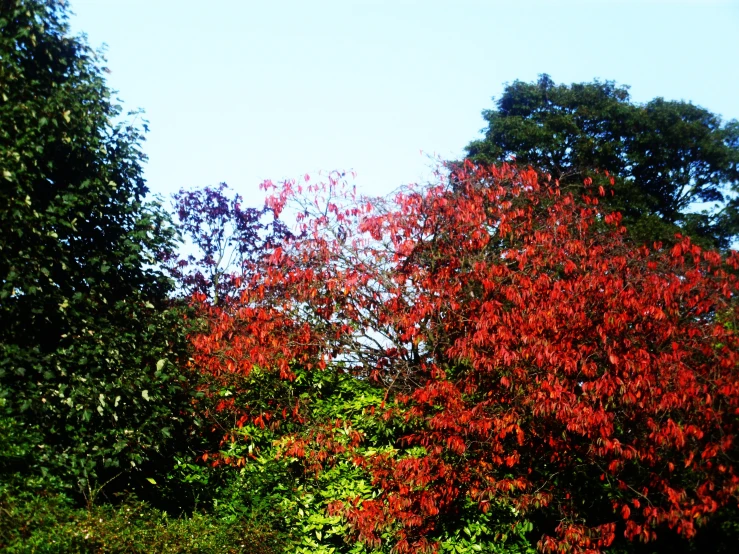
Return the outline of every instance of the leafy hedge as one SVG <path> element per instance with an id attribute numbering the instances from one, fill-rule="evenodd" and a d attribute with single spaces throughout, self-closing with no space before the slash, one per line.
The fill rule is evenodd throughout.
<path id="1" fill-rule="evenodd" d="M 186 517 L 174 518 L 144 502 L 129 498 L 115 506 L 108 504 L 87 509 L 75 508 L 68 498 L 60 495 L 41 495 L 5 490 L 0 492 L 0 550 L 8 553 L 69 554 L 84 553 L 131 554 L 156 552 L 165 554 L 184 553 L 210 554 L 223 553 L 275 554 L 284 552 L 284 541 L 277 533 L 267 531 L 257 522 L 242 518 L 222 518 L 212 515 L 196 513 Z"/>

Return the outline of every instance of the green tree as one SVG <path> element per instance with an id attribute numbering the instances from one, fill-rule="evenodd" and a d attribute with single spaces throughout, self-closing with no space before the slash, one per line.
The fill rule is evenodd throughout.
<path id="1" fill-rule="evenodd" d="M 606 171 L 616 176 L 615 194 L 608 206 L 620 210 L 633 236 L 643 241 L 670 240 L 676 231 L 687 233 L 705 244 L 726 247 L 739 232 L 739 213 L 734 196 L 739 180 L 739 123 L 735 120 L 724 123 L 719 116 L 689 102 L 655 99 L 643 105 L 631 102 L 628 87 L 618 86 L 613 81 L 557 85 L 545 74 L 535 83 L 517 81 L 507 86 L 495 109 L 482 111 L 488 126 L 484 138 L 470 143 L 467 148 L 468 157 L 477 162 L 492 163 L 514 156 L 520 165 L 530 165 L 548 172 L 563 185 L 581 186 L 591 167 Z"/>
<path id="2" fill-rule="evenodd" d="M 63 486 L 79 490 L 91 501 L 107 482 L 108 491 L 146 482 L 153 474 L 138 470 L 163 459 L 175 436 L 186 427 L 187 396 L 178 367 L 185 345 L 180 315 L 168 305 L 169 280 L 155 267 L 156 258 L 171 251 L 175 234 L 167 216 L 158 205 L 144 201 L 147 190 L 142 174 L 141 127 L 124 120 L 105 83 L 102 59 L 81 39 L 70 35 L 67 21 L 68 7 L 66 0 L 0 0 L 0 319 L 0 474 L 45 475 Z"/>

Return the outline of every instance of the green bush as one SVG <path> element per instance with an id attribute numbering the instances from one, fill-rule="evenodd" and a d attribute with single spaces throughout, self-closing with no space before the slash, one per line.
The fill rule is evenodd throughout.
<path id="1" fill-rule="evenodd" d="M 338 371 L 306 370 L 293 366 L 297 378 L 291 381 L 279 379 L 277 374 L 256 368 L 246 377 L 240 375 L 222 376 L 212 384 L 212 393 L 203 399 L 203 406 L 209 405 L 214 428 L 229 433 L 219 452 L 221 459 L 246 460 L 242 467 L 210 467 L 192 463 L 182 464 L 177 471 L 188 474 L 177 481 L 190 481 L 195 491 L 207 484 L 213 513 L 223 518 L 242 518 L 261 521 L 281 533 L 289 547 L 284 551 L 299 554 L 349 554 L 390 553 L 392 531 L 383 532 L 383 543 L 374 548 L 358 541 L 349 522 L 341 510 L 331 513 L 329 505 L 354 499 L 369 500 L 382 492 L 373 484 L 371 474 L 354 459 L 379 453 L 400 457 L 412 454 L 398 439 L 410 431 L 400 418 L 383 418 L 385 391 L 349 374 Z M 519 517 L 506 505 L 485 514 L 473 503 L 465 503 L 453 514 L 439 520 L 433 540 L 439 542 L 440 552 L 529 554 L 535 552 L 531 523 Z M 288 406 L 299 405 L 303 423 L 281 416 L 282 403 Z M 254 423 L 253 414 L 275 413 L 268 426 Z M 234 425 L 241 414 L 238 407 L 248 406 L 252 416 L 239 426 Z M 223 399 L 234 400 L 235 409 L 219 411 L 214 407 Z M 302 440 L 306 447 L 302 454 L 291 453 L 290 445 Z M 358 445 L 349 446 L 355 432 L 362 438 Z"/>
<path id="2" fill-rule="evenodd" d="M 196 513 L 186 517 L 173 518 L 143 502 L 128 498 L 115 507 L 109 504 L 94 507 L 89 510 L 76 508 L 65 496 L 11 492 L 6 490 L 0 493 L 0 550 L 9 553 L 68 554 L 83 553 L 127 554 L 146 553 L 222 553 L 275 554 L 284 552 L 284 543 L 278 534 L 263 527 L 257 522 L 243 518 L 218 518 L 212 515 Z"/>

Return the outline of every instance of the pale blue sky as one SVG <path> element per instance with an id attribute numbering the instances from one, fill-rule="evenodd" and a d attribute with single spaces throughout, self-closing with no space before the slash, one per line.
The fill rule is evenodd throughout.
<path id="1" fill-rule="evenodd" d="M 145 108 L 151 129 L 144 148 L 150 159 L 145 172 L 152 192 L 168 194 L 179 189 L 227 182 L 254 204 L 262 202 L 259 182 L 334 169 L 355 169 L 360 190 L 368 194 L 383 194 L 402 184 L 425 179 L 430 162 L 425 153 L 457 158 L 485 124 L 479 112 L 494 105 L 490 98 L 501 94 L 505 82 L 536 80 L 538 73 L 549 73 L 556 82 L 582 82 L 600 78 L 630 85 L 634 101 L 643 102 L 655 97 L 690 100 L 730 119 L 739 117 L 739 0 L 600 0 L 564 1 L 320 0 L 292 1 L 210 0 L 72 0 L 74 32 L 86 32 L 93 47 L 106 43 L 110 86 L 118 90 L 126 108 Z"/>

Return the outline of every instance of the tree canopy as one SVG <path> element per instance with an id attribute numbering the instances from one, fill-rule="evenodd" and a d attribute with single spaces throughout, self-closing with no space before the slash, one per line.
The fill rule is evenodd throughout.
<path id="1" fill-rule="evenodd" d="M 470 143 L 467 148 L 468 156 L 474 161 L 491 163 L 514 156 L 519 165 L 529 165 L 549 173 L 564 185 L 578 186 L 593 170 L 608 171 L 617 178 L 615 197 L 608 201 L 610 206 L 621 211 L 634 237 L 650 244 L 655 240 L 672 240 L 675 231 L 680 230 L 707 245 L 727 247 L 739 231 L 739 216 L 735 199 L 739 176 L 739 123 L 734 120 L 724 123 L 719 116 L 689 102 L 656 98 L 644 104 L 632 103 L 627 87 L 617 86 L 613 81 L 556 85 L 548 75 L 542 75 L 536 83 L 516 81 L 507 86 L 495 109 L 485 110 L 483 116 L 487 122 L 484 138 Z"/>
<path id="2" fill-rule="evenodd" d="M 308 418 L 312 397 L 270 397 L 269 402 L 234 402 L 250 392 L 237 386 L 232 397 L 219 402 L 237 424 L 224 439 L 233 446 L 218 461 L 246 465 L 258 434 L 244 428 L 282 430 L 280 455 L 304 464 L 309 474 L 350 461 L 374 487 L 361 494 L 332 495 L 328 513 L 344 515 L 360 539 L 373 548 L 388 543 L 399 552 L 420 552 L 448 539 L 471 505 L 501 523 L 518 513 L 518 522 L 535 521 L 541 551 L 598 552 L 623 539 L 652 541 L 671 531 L 688 539 L 720 508 L 734 503 L 739 487 L 736 435 L 739 430 L 739 341 L 736 330 L 739 257 L 702 249 L 684 236 L 673 246 L 640 247 L 626 239 L 621 214 L 601 212 L 597 204 L 607 191 L 586 184 L 584 203 L 537 172 L 506 165 L 473 165 L 468 161 L 446 185 L 405 191 L 385 202 L 342 196 L 340 178 L 306 188 L 289 181 L 269 201 L 276 213 L 289 204 L 300 214 L 303 231 L 255 262 L 242 293 L 223 306 L 205 305 L 209 326 L 193 338 L 196 363 L 202 370 L 224 379 L 269 374 L 286 384 L 299 380 L 305 371 L 348 374 L 382 392 L 385 401 L 366 413 L 361 428 L 353 418 L 322 422 Z M 392 429 L 378 437 L 367 431 L 381 426 Z M 512 536 L 526 533 L 511 523 Z"/>
<path id="3" fill-rule="evenodd" d="M 9 429 L 2 440 L 18 439 L 0 454 L 4 469 L 30 469 L 57 476 L 65 485 L 93 497 L 96 490 L 111 479 L 125 484 L 127 475 L 153 457 L 182 421 L 181 406 L 174 401 L 183 387 L 175 378 L 174 359 L 184 346 L 178 315 L 166 308 L 171 282 L 153 265 L 159 254 L 173 247 L 174 232 L 162 208 L 143 200 L 147 190 L 142 174 L 141 128 L 123 118 L 105 83 L 102 60 L 82 39 L 69 35 L 65 0 L 3 0 L 0 12 L 0 260 L 0 410 Z"/>

